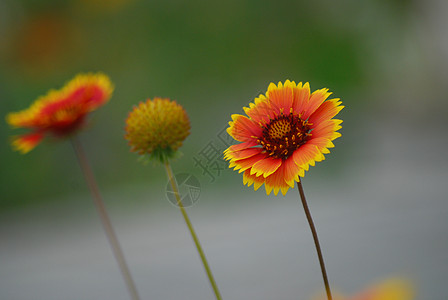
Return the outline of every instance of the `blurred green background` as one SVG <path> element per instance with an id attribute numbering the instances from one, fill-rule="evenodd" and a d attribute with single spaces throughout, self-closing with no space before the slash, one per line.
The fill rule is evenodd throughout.
<path id="1" fill-rule="evenodd" d="M 184 106 L 190 116 L 192 129 L 181 150 L 184 155 L 172 163 L 174 171 L 192 173 L 200 180 L 203 191 L 200 204 L 208 211 L 220 210 L 229 203 L 236 206 L 247 197 L 266 199 L 258 204 L 282 200 L 264 196 L 264 187 L 254 194 L 251 188 L 242 187 L 242 175 L 228 170 L 213 170 L 214 180 L 193 161 L 209 143 L 220 144 L 219 133 L 225 128 L 232 113 L 243 113 L 242 108 L 267 89 L 270 82 L 289 80 L 309 82 L 312 90 L 328 87 L 335 97 L 340 97 L 346 107 L 338 117 L 344 119 L 342 135 L 326 161 L 311 169 L 306 177 L 311 187 L 327 196 L 343 199 L 345 204 L 366 203 L 380 192 L 385 203 L 390 203 L 409 187 L 416 201 L 436 201 L 438 212 L 447 212 L 445 187 L 447 160 L 443 150 L 447 143 L 447 116 L 446 86 L 448 75 L 447 5 L 445 1 L 377 0 L 256 1 L 252 0 L 205 1 L 81 0 L 64 1 L 50 0 L 0 0 L 0 110 L 3 115 L 26 108 L 38 97 L 52 88 L 59 88 L 78 73 L 100 71 L 109 75 L 116 88 L 109 103 L 90 116 L 90 125 L 80 136 L 106 200 L 118 218 L 121 210 L 127 211 L 129 218 L 143 207 L 165 211 L 167 202 L 163 197 L 166 181 L 163 167 L 140 164 L 137 154 L 131 153 L 124 138 L 124 122 L 133 105 L 148 98 L 169 97 Z M 25 156 L 12 151 L 8 141 L 9 136 L 24 132 L 0 122 L 0 213 L 4 233 L 33 212 L 76 202 L 72 218 L 94 210 L 85 200 L 89 195 L 70 143 L 47 140 Z M 418 186 L 425 187 L 434 194 L 419 194 Z M 439 222 L 435 228 L 447 230 L 447 222 Z M 295 191 L 290 191 L 286 198 L 296 201 Z M 222 197 L 230 188 L 237 196 Z M 3 258 L 7 261 L 9 252 L 3 251 Z M 440 244 L 446 249 L 446 237 Z M 57 218 L 65 219 L 63 211 Z M 430 285 L 422 290 L 433 290 Z"/>

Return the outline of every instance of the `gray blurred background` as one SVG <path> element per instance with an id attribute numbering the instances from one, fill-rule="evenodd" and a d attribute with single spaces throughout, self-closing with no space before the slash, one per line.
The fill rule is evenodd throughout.
<path id="1" fill-rule="evenodd" d="M 265 196 L 264 187 L 256 192 L 242 185 L 242 175 L 227 169 L 214 150 L 222 151 L 227 141 L 224 131 L 232 113 L 239 113 L 260 93 L 265 93 L 269 83 L 287 80 L 309 81 L 312 90 L 327 87 L 347 105 L 338 117 L 344 119 L 342 136 L 326 160 L 310 170 L 302 181 L 321 240 L 331 285 L 341 293 L 352 294 L 388 277 L 408 278 L 416 287 L 416 299 L 445 300 L 448 265 L 447 143 L 448 2 L 441 0 L 417 1 L 402 0 L 332 1 L 207 1 L 80 0 L 64 1 L 0 0 L 0 106 L 2 115 L 25 108 L 51 88 L 59 88 L 78 72 L 101 71 L 109 75 L 116 88 L 110 103 L 91 115 L 89 128 L 80 134 L 142 299 L 210 299 L 214 297 L 193 244 L 179 212 L 165 197 L 166 177 L 162 166 L 141 163 L 137 154 L 130 152 L 124 137 L 124 120 L 134 104 L 156 96 L 173 98 L 186 108 L 193 128 L 182 149 L 183 156 L 171 163 L 175 173 L 193 174 L 201 184 L 200 200 L 188 210 L 205 250 L 224 299 L 309 299 L 323 289 L 317 258 L 297 191 L 291 189 L 286 196 Z M 25 156 L 10 150 L 8 137 L 25 132 L 0 123 L 0 299 L 128 299 L 127 292 L 111 252 L 70 144 L 49 139 Z"/>

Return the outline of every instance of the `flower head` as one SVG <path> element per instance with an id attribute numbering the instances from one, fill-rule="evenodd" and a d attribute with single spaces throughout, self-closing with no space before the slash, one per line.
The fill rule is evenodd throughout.
<path id="1" fill-rule="evenodd" d="M 414 299 L 414 291 L 413 287 L 410 282 L 402 279 L 396 278 L 390 278 L 392 279 L 387 279 L 357 294 L 349 299 L 354 300 L 410 300 Z"/>
<path id="2" fill-rule="evenodd" d="M 90 112 L 105 104 L 109 99 L 113 90 L 112 84 L 107 76 L 99 73 L 100 74 L 81 74 L 77 76 L 69 82 L 60 90 L 50 90 L 46 95 L 39 98 L 28 108 L 19 112 L 11 113 L 6 116 L 6 121 L 13 127 L 30 129 L 31 133 L 26 134 L 12 138 L 12 144 L 15 149 L 23 153 L 27 153 L 40 143 L 46 134 L 51 134 L 57 137 L 65 137 L 72 134 L 84 125 L 86 115 Z"/>
<path id="3" fill-rule="evenodd" d="M 401 278 L 390 278 L 382 281 L 378 283 L 374 284 L 350 297 L 348 297 L 341 295 L 335 295 L 334 299 L 337 300 L 410 300 L 414 299 L 415 292 L 414 287 L 409 281 Z M 316 300 L 326 299 L 326 297 L 315 297 Z"/>
<path id="4" fill-rule="evenodd" d="M 156 158 L 163 162 L 174 156 L 177 150 L 181 147 L 184 140 L 190 133 L 190 124 L 188 116 L 184 108 L 175 102 L 168 99 L 154 98 L 153 100 L 149 99 L 145 102 L 140 102 L 138 106 L 135 106 L 126 119 L 126 133 L 125 137 L 129 142 L 132 151 L 142 154 L 150 154 L 152 158 Z"/>
<path id="5" fill-rule="evenodd" d="M 329 148 L 334 147 L 332 141 L 342 135 L 337 132 L 341 127 L 342 120 L 332 119 L 343 107 L 338 99 L 327 100 L 330 94 L 326 88 L 317 90 L 311 94 L 309 84 L 296 83 L 288 80 L 283 84 L 270 84 L 265 95 L 261 95 L 244 110 L 247 116 L 234 114 L 227 130 L 233 138 L 241 143 L 231 146 L 224 151 L 224 158 L 230 162 L 229 167 L 244 173 L 243 182 L 249 186 L 253 184 L 256 191 L 264 183 L 268 195 L 273 190 L 276 196 L 280 189 L 284 196 L 289 188 L 293 188 L 295 181 L 299 181 L 315 162 L 324 160 L 324 154 L 330 153 Z"/>

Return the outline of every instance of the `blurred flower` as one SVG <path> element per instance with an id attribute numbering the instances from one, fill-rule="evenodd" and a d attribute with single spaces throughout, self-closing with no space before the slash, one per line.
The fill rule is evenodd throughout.
<path id="1" fill-rule="evenodd" d="M 392 278 L 383 281 L 372 286 L 358 293 L 351 297 L 346 297 L 338 295 L 333 298 L 336 300 L 410 300 L 414 299 L 414 289 L 411 283 L 405 280 L 397 278 Z M 325 297 L 315 298 L 318 299 L 325 299 Z"/>
<path id="2" fill-rule="evenodd" d="M 20 127 L 31 129 L 31 133 L 26 134 L 13 138 L 12 144 L 15 149 L 23 153 L 27 153 L 31 150 L 43 139 L 45 135 L 50 133 L 57 137 L 64 137 L 69 136 L 84 125 L 86 115 L 90 112 L 105 104 L 109 99 L 113 90 L 113 86 L 108 77 L 100 73 L 95 74 L 79 74 L 69 82 L 61 90 L 50 90 L 46 95 L 39 98 L 27 109 L 22 111 L 8 114 L 6 118 L 7 123 L 14 127 Z"/>
<path id="3" fill-rule="evenodd" d="M 121 10 L 125 8 L 130 4 L 136 1 L 137 0 L 78 0 L 74 2 L 76 3 L 74 4 L 80 4 L 85 8 L 89 10 L 89 12 L 116 12 Z"/>
<path id="4" fill-rule="evenodd" d="M 29 12 L 26 18 L 20 19 L 16 26 L 11 26 L 7 37 L 7 44 L 5 56 L 5 66 L 26 75 L 39 80 L 43 77 L 56 74 L 61 70 L 74 65 L 84 53 L 86 45 L 86 36 L 82 33 L 82 29 L 72 18 L 69 11 L 68 11 L 63 4 L 42 11 Z"/>
<path id="5" fill-rule="evenodd" d="M 184 140 L 190 133 L 190 124 L 188 116 L 184 108 L 175 102 L 168 99 L 154 98 L 154 100 L 149 99 L 145 102 L 140 102 L 140 105 L 134 107 L 126 120 L 126 133 L 125 137 L 129 142 L 132 151 L 142 154 L 150 154 L 150 156 L 164 162 L 173 157 L 178 149 L 182 144 Z"/>
<path id="6" fill-rule="evenodd" d="M 310 88 L 308 82 L 303 85 L 287 80 L 283 85 L 280 81 L 277 87 L 273 82 L 269 85 L 266 96 L 261 95 L 244 110 L 248 117 L 236 114 L 232 115 L 232 121 L 227 131 L 233 138 L 242 143 L 231 146 L 224 151 L 225 157 L 230 163 L 229 167 L 244 173 L 243 182 L 249 186 L 253 184 L 256 191 L 264 183 L 268 195 L 273 189 L 276 196 L 280 189 L 284 196 L 290 187 L 293 188 L 296 180 L 298 183 L 310 166 L 314 166 L 316 161 L 324 161 L 324 154 L 330 153 L 329 148 L 334 147 L 333 140 L 342 135 L 337 132 L 341 127 L 342 120 L 332 119 L 343 107 L 338 99 L 326 100 L 330 94 L 326 88 L 318 90 L 310 94 Z"/>

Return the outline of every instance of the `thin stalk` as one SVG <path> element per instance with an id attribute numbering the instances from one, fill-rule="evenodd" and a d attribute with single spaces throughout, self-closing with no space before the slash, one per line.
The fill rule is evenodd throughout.
<path id="1" fill-rule="evenodd" d="M 74 136 L 71 141 L 79 163 L 92 195 L 95 206 L 109 242 L 116 260 L 119 266 L 120 270 L 132 299 L 135 300 L 140 300 L 138 293 L 126 262 L 118 240 L 112 225 L 104 204 L 91 168 L 89 164 L 82 146 L 78 139 Z"/>
<path id="2" fill-rule="evenodd" d="M 314 241 L 318 256 L 319 261 L 324 282 L 327 296 L 328 300 L 332 300 L 332 297 L 329 283 L 327 275 L 324 261 L 316 229 L 309 209 L 307 203 L 302 185 L 301 180 L 298 183 L 298 188 L 301 199 L 306 216 L 311 230 Z"/>
<path id="3" fill-rule="evenodd" d="M 177 204 L 184 218 L 186 224 L 188 228 L 193 239 L 200 257 L 209 280 L 215 294 L 217 300 L 221 300 L 222 298 L 219 291 L 206 258 L 203 250 L 194 229 L 181 200 L 176 180 L 175 179 L 169 162 L 165 162 L 165 166 L 168 177 L 177 200 Z"/>

